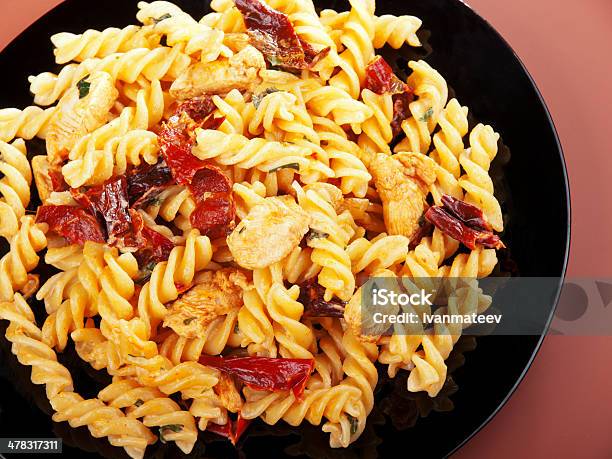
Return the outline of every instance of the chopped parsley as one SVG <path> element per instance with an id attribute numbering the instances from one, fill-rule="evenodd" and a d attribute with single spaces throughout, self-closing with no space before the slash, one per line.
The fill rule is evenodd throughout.
<path id="1" fill-rule="evenodd" d="M 169 13 L 167 13 L 157 18 L 153 18 L 154 25 L 155 24 L 157 24 L 163 21 L 172 17 L 173 16 Z"/>
<path id="2" fill-rule="evenodd" d="M 134 404 L 137 407 L 139 407 L 143 405 L 144 403 L 145 402 L 141 399 L 137 399 Z"/>
<path id="3" fill-rule="evenodd" d="M 195 317 L 191 317 L 184 319 L 183 322 L 184 325 L 189 325 L 194 319 L 195 321 Z"/>
<path id="4" fill-rule="evenodd" d="M 427 122 L 430 120 L 434 113 L 434 111 L 432 107 L 430 107 L 423 115 L 423 116 L 418 119 L 419 121 L 423 122 Z"/>
<path id="5" fill-rule="evenodd" d="M 290 163 L 288 164 L 282 165 L 275 168 L 269 170 L 269 172 L 275 172 L 281 169 L 293 169 L 297 171 L 301 170 L 300 169 L 300 167 L 298 163 Z"/>
<path id="6" fill-rule="evenodd" d="M 90 77 L 87 75 L 77 83 L 77 87 L 79 91 L 79 98 L 82 99 L 88 95 L 90 91 L 91 85 L 91 83 L 86 80 Z"/>
<path id="7" fill-rule="evenodd" d="M 159 431 L 159 437 L 161 442 L 165 444 L 166 440 L 164 437 L 164 433 L 170 433 L 167 431 L 176 432 L 174 433 L 180 432 L 182 431 L 184 426 L 181 424 L 171 424 L 167 425 L 164 425 L 160 426 Z"/>

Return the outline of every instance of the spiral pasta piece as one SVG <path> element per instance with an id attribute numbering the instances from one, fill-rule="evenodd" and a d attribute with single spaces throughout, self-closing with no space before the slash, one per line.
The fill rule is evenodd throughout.
<path id="1" fill-rule="evenodd" d="M 247 347 L 249 354 L 270 357 L 277 357 L 277 350 L 272 323 L 266 311 L 266 306 L 255 289 L 244 291 L 243 296 L 244 305 L 239 311 L 237 316 L 239 329 L 241 333 L 244 337 L 241 343 L 241 347 Z"/>
<path id="2" fill-rule="evenodd" d="M 108 442 L 115 446 L 123 447 L 128 455 L 135 459 L 142 459 L 147 445 L 155 442 L 156 438 L 146 426 L 147 425 L 136 419 L 125 416 L 120 409 L 108 406 L 98 399 L 85 399 L 74 392 L 65 391 L 50 399 L 51 405 L 56 412 L 53 417 L 54 422 L 66 421 L 74 428 L 86 426 L 95 438 L 108 437 Z"/>
<path id="3" fill-rule="evenodd" d="M 159 81 L 173 80 L 188 67 L 191 61 L 190 57 L 182 52 L 182 46 L 170 47 L 160 47 L 152 49 L 142 48 L 135 48 L 123 53 L 115 53 L 101 59 L 97 58 L 87 59 L 79 64 L 67 64 L 58 75 L 47 72 L 34 76 L 29 77 L 30 85 L 30 91 L 34 94 L 36 103 L 43 106 L 51 105 L 62 97 L 64 93 L 88 75 L 96 71 L 104 71 L 110 74 L 113 80 L 134 83 L 141 75 L 149 81 L 161 80 Z"/>
<path id="4" fill-rule="evenodd" d="M 30 165 L 26 155 L 26 147 L 23 140 L 19 139 L 10 144 L 0 141 L 0 172 L 3 176 L 0 179 L 0 236 L 4 237 L 8 239 L 12 236 L 17 233 L 19 226 L 19 221 L 25 214 L 25 210 L 30 200 L 30 187 L 32 180 L 32 173 Z"/>
<path id="5" fill-rule="evenodd" d="M 438 121 L 441 112 L 446 104 L 448 96 L 448 88 L 445 80 L 437 71 L 424 61 L 410 61 L 409 66 L 413 71 L 408 80 L 409 86 L 413 88 L 417 99 L 410 103 L 409 108 L 412 116 L 402 122 L 401 127 L 406 136 L 395 148 L 396 152 L 405 151 L 427 153 L 431 143 L 431 135 Z"/>
<path id="6" fill-rule="evenodd" d="M 18 137 L 27 140 L 33 139 L 34 137 L 45 138 L 48 129 L 49 123 L 57 111 L 57 107 L 53 107 L 46 109 L 34 106 L 30 106 L 23 110 L 19 110 L 15 108 L 8 108 L 0 110 L 0 141 L 6 142 L 10 142 Z"/>
<path id="7" fill-rule="evenodd" d="M 465 200 L 481 209 L 494 230 L 503 231 L 503 221 L 501 207 L 494 195 L 493 182 L 488 173 L 491 162 L 497 153 L 497 144 L 499 136 L 491 127 L 478 124 L 470 134 L 470 149 L 464 151 L 459 160 L 465 173 L 459 180 L 459 184 L 466 192 Z"/>
<path id="8" fill-rule="evenodd" d="M 39 258 L 37 253 L 46 247 L 47 241 L 45 234 L 41 226 L 34 223 L 34 217 L 27 215 L 21 218 L 19 231 L 11 237 L 9 243 L 9 251 L 0 260 L 0 301 L 7 301 L 11 299 L 14 293 L 25 287 L 30 279 L 28 274 L 38 266 Z"/>
<path id="9" fill-rule="evenodd" d="M 294 141 L 305 138 L 313 142 L 319 143 L 318 134 L 314 131 L 312 121 L 305 107 L 299 103 L 296 96 L 286 91 L 277 91 L 266 95 L 260 100 L 257 107 L 252 103 L 248 104 L 243 116 L 249 121 L 248 132 L 252 135 L 264 135 L 272 139 L 276 138 L 285 141 Z"/>
<path id="10" fill-rule="evenodd" d="M 389 235 L 382 233 L 374 239 L 370 241 L 364 238 L 355 239 L 347 248 L 347 252 L 352 262 L 352 269 L 355 274 L 364 271 L 367 273 L 372 273 L 380 269 L 385 269 L 390 268 L 406 259 L 408 252 L 409 239 L 404 236 L 398 235 Z"/>
<path id="11" fill-rule="evenodd" d="M 304 98 L 308 109 L 317 116 L 331 116 L 338 125 L 350 124 L 353 130 L 356 134 L 361 133 L 361 124 L 373 115 L 372 109 L 363 103 L 351 97 L 349 93 L 339 87 L 328 86 L 324 86 L 305 93 Z"/>
<path id="12" fill-rule="evenodd" d="M 216 60 L 220 56 L 229 57 L 233 54 L 230 49 L 224 46 L 223 41 L 224 35 L 223 31 L 214 29 L 204 24 L 198 22 L 175 5 L 168 2 L 156 1 L 150 3 L 142 2 L 138 4 L 139 11 L 136 18 L 145 25 L 152 26 L 154 31 L 166 37 L 166 41 L 169 46 L 174 46 L 178 44 L 183 44 L 185 48 L 185 53 L 189 55 L 197 55 L 202 62 L 210 62 Z"/>
<path id="13" fill-rule="evenodd" d="M 273 393 L 259 392 L 248 389 L 244 389 L 246 401 L 241 410 L 241 416 L 246 419 L 252 419 L 259 416 L 268 424 L 272 425 L 282 419 L 290 425 L 298 426 L 304 419 L 314 425 L 319 425 L 325 416 L 327 421 L 323 427 L 323 431 L 330 432 L 330 447 L 346 447 L 359 432 L 350 427 L 355 422 L 363 424 L 365 420 L 365 412 L 360 400 L 362 394 L 358 388 L 349 384 L 341 383 L 333 387 L 310 390 L 305 390 L 299 402 L 292 393 L 277 392 Z"/>
<path id="14" fill-rule="evenodd" d="M 122 29 L 114 28 L 108 28 L 101 31 L 95 30 L 88 30 L 81 34 L 75 34 L 64 32 L 56 34 L 51 37 L 51 41 L 55 47 L 54 52 L 56 59 L 56 63 L 63 64 L 73 61 L 81 62 L 87 59 L 97 57 L 102 58 L 115 53 L 125 52 L 135 48 L 147 48 L 151 45 L 148 35 L 149 31 L 137 26 L 131 25 Z"/>
<path id="15" fill-rule="evenodd" d="M 348 92 L 354 99 L 358 99 L 365 76 L 365 69 L 374 56 L 374 47 L 373 42 L 375 34 L 374 18 L 375 2 L 371 0 L 350 0 L 351 9 L 344 27 L 344 32 L 339 39 L 346 49 L 339 56 L 339 62 L 340 72 L 330 79 L 330 84 Z"/>
<path id="16" fill-rule="evenodd" d="M 422 25 L 422 21 L 418 18 L 414 16 L 405 15 L 399 16 L 387 15 L 383 15 L 375 18 L 375 33 L 373 41 L 374 49 L 382 48 L 385 44 L 389 44 L 392 48 L 397 49 L 401 48 L 405 44 L 415 47 L 420 47 L 421 43 L 416 33 Z"/>
<path id="17" fill-rule="evenodd" d="M 307 149 L 274 141 L 267 141 L 261 138 L 250 139 L 238 134 L 225 134 L 219 131 L 209 130 L 200 130 L 197 135 L 197 145 L 193 151 L 194 155 L 201 159 L 213 159 L 220 164 L 228 166 L 237 166 L 244 169 L 255 168 L 267 172 L 280 168 L 289 164 L 295 164 L 300 168 L 300 172 L 309 170 L 311 164 L 306 157 L 310 154 Z"/>
<path id="18" fill-rule="evenodd" d="M 219 355 L 227 346 L 234 347 L 238 347 L 237 337 L 235 333 L 235 329 L 237 322 L 237 313 L 233 311 L 224 316 L 218 317 L 212 321 L 200 335 L 195 338 L 189 338 L 179 335 L 174 332 L 169 333 L 159 344 L 159 353 L 170 360 L 173 364 L 177 365 L 182 362 L 191 361 L 196 363 L 202 354 L 211 355 Z"/>
<path id="19" fill-rule="evenodd" d="M 459 199 L 463 198 L 463 192 L 458 182 L 461 166 L 459 160 L 464 151 L 463 137 L 468 133 L 467 107 L 462 107 L 456 99 L 451 99 L 440 115 L 438 122 L 440 130 L 432 136 L 435 149 L 430 155 L 439 166 L 436 170 L 437 179 L 431 189 L 436 204 L 441 205 L 441 195 L 446 194 Z"/>
<path id="20" fill-rule="evenodd" d="M 391 152 L 389 145 L 393 139 L 393 134 L 391 124 L 394 115 L 392 95 L 388 94 L 379 95 L 367 89 L 362 90 L 362 99 L 367 106 L 371 108 L 373 112 L 373 116 L 364 122 L 362 126 L 363 132 L 358 140 L 361 147 L 375 153 L 381 152 L 390 154 Z"/>

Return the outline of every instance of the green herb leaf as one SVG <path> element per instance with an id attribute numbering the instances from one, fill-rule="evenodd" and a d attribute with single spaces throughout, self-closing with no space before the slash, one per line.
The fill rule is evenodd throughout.
<path id="1" fill-rule="evenodd" d="M 139 407 L 143 405 L 144 403 L 145 402 L 141 399 L 137 399 L 134 404 L 137 407 Z"/>
<path id="2" fill-rule="evenodd" d="M 350 434 L 353 435 L 357 433 L 359 424 L 358 419 L 350 415 L 347 415 L 348 419 L 350 423 Z"/>
<path id="3" fill-rule="evenodd" d="M 192 321 L 196 319 L 195 317 L 191 317 L 184 319 L 183 322 L 184 325 L 189 325 Z"/>
<path id="4" fill-rule="evenodd" d="M 88 95 L 90 91 L 91 85 L 92 84 L 86 80 L 90 77 L 87 75 L 77 83 L 77 87 L 79 91 L 79 98 L 82 99 Z"/>
<path id="5" fill-rule="evenodd" d="M 423 116 L 418 119 L 421 122 L 427 122 L 430 120 L 434 113 L 434 111 L 432 107 L 430 107 L 423 115 Z"/>
<path id="6" fill-rule="evenodd" d="M 155 24 L 157 24 L 163 21 L 172 17 L 173 16 L 169 13 L 167 13 L 157 18 L 153 18 L 154 25 Z"/>
<path id="7" fill-rule="evenodd" d="M 277 171 L 281 169 L 295 169 L 293 170 L 299 171 L 300 169 L 300 167 L 298 163 L 290 163 L 288 164 L 279 166 L 275 168 L 269 170 L 268 172 L 273 172 Z"/>
<path id="8" fill-rule="evenodd" d="M 329 234 L 324 232 L 319 231 L 312 229 L 310 229 L 306 236 L 307 241 L 310 241 L 316 239 L 329 237 Z"/>
<path id="9" fill-rule="evenodd" d="M 252 99 L 253 105 L 254 103 L 255 108 L 259 108 L 260 105 L 263 99 L 264 98 L 268 95 L 277 92 L 279 92 L 279 90 L 273 87 L 270 87 L 255 95 L 253 95 Z"/>
<path id="10" fill-rule="evenodd" d="M 171 424 L 167 425 L 163 425 L 159 427 L 159 436 L 160 440 L 162 443 L 166 443 L 166 439 L 164 437 L 164 433 L 168 434 L 170 430 L 170 432 L 180 432 L 184 429 L 182 424 Z"/>

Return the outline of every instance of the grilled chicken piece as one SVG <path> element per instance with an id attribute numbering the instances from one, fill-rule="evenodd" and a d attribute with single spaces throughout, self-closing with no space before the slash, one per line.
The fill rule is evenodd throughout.
<path id="1" fill-rule="evenodd" d="M 60 163 L 67 157 L 70 151 L 81 138 L 106 123 L 110 117 L 110 111 L 119 95 L 111 76 L 107 72 L 97 71 L 67 91 L 59 101 L 57 114 L 50 123 L 46 139 L 46 148 L 52 165 Z"/>
<path id="2" fill-rule="evenodd" d="M 255 205 L 227 238 L 227 242 L 234 259 L 240 266 L 250 269 L 264 268 L 285 258 L 300 242 L 309 229 L 310 217 L 290 196 L 268 197 L 259 204 Z"/>
<path id="3" fill-rule="evenodd" d="M 420 153 L 403 152 L 391 156 L 380 153 L 375 156 L 370 165 L 370 171 L 374 179 L 374 183 L 382 201 L 384 222 L 388 233 L 392 235 L 403 235 L 410 238 L 419 227 L 419 221 L 425 209 L 427 195 L 430 187 L 436 179 L 435 162 L 428 157 Z"/>
<path id="4" fill-rule="evenodd" d="M 53 189 L 52 180 L 50 174 L 50 167 L 47 155 L 40 155 L 32 158 L 31 164 L 37 191 L 41 201 L 43 204 L 48 199 Z"/>
<path id="5" fill-rule="evenodd" d="M 243 401 L 232 377 L 226 373 L 220 372 L 219 381 L 213 388 L 214 392 L 218 395 L 222 406 L 226 408 L 230 412 L 235 413 L 239 412 L 242 407 Z"/>
<path id="6" fill-rule="evenodd" d="M 262 54 L 252 46 L 249 45 L 227 60 L 219 60 L 207 63 L 198 62 L 187 68 L 185 72 L 178 77 L 172 85 L 170 91 L 172 96 L 179 100 L 184 100 L 207 94 L 225 95 L 233 89 L 251 92 L 261 81 L 258 71 L 267 68 Z"/>
<path id="7" fill-rule="evenodd" d="M 218 317 L 240 308 L 243 303 L 242 297 L 243 289 L 247 287 L 247 279 L 243 272 L 234 268 L 229 268 L 216 271 L 205 271 L 196 277 L 195 285 L 178 299 L 172 303 L 168 310 L 168 314 L 164 320 L 164 326 L 172 328 L 178 335 L 189 338 L 194 338 L 201 335 L 205 330 L 207 325 Z"/>

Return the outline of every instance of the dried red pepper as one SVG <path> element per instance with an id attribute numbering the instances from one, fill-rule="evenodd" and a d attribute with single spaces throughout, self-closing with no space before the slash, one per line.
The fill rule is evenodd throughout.
<path id="1" fill-rule="evenodd" d="M 364 87 L 380 95 L 385 94 L 391 94 L 393 102 L 393 117 L 391 125 L 394 138 L 401 132 L 401 123 L 410 116 L 409 105 L 414 99 L 414 94 L 412 89 L 398 78 L 389 64 L 381 56 L 377 56 L 366 66 L 366 75 Z"/>
<path id="2" fill-rule="evenodd" d="M 297 359 L 254 357 L 246 357 L 228 358 L 204 355 L 198 360 L 202 365 L 211 366 L 232 375 L 249 387 L 256 390 L 275 391 L 284 391 L 291 390 L 297 398 L 303 393 L 307 381 L 314 368 L 314 359 Z"/>
<path id="3" fill-rule="evenodd" d="M 38 208 L 36 219 L 36 223 L 47 223 L 49 226 L 49 230 L 63 237 L 71 244 L 83 244 L 87 241 L 91 241 L 101 243 L 105 242 L 106 238 L 100 224 L 97 219 L 83 208 L 66 205 L 45 205 Z"/>
<path id="4" fill-rule="evenodd" d="M 480 244 L 485 247 L 498 249 L 506 247 L 498 236 L 487 230 L 484 231 L 471 226 L 460 218 L 453 214 L 444 204 L 443 206 L 433 206 L 428 209 L 425 214 L 425 218 L 443 232 L 452 238 L 462 243 L 467 247 L 472 250 L 476 248 L 476 244 Z M 455 210 L 461 208 L 460 212 L 465 212 L 469 203 L 458 204 L 453 201 Z"/>
<path id="5" fill-rule="evenodd" d="M 221 435 L 227 437 L 231 441 L 233 445 L 236 445 L 239 439 L 245 431 L 252 421 L 253 420 L 242 418 L 239 413 L 236 420 L 229 419 L 225 425 L 220 425 L 212 423 L 207 426 L 207 431 Z"/>
<path id="6" fill-rule="evenodd" d="M 414 92 L 410 89 L 403 93 L 392 95 L 393 105 L 393 118 L 391 122 L 392 131 L 394 138 L 402 132 L 401 126 L 402 122 L 411 116 L 409 105 L 414 99 Z"/>
<path id="7" fill-rule="evenodd" d="M 409 250 L 415 249 L 423 238 L 429 236 L 433 230 L 433 226 L 430 222 L 426 220 L 424 214 L 419 221 L 419 226 L 415 232 L 410 236 Z"/>
<path id="8" fill-rule="evenodd" d="M 330 52 L 328 47 L 318 53 L 306 42 L 299 38 L 288 16 L 257 0 L 236 0 L 235 4 L 238 10 L 242 13 L 252 45 L 260 51 L 271 65 L 294 69 L 308 69 Z"/>
<path id="9" fill-rule="evenodd" d="M 441 199 L 444 208 L 450 213 L 464 222 L 467 226 L 480 231 L 491 231 L 492 229 L 490 224 L 485 220 L 483 212 L 477 207 L 464 201 L 455 198 L 449 195 L 443 195 Z"/>
<path id="10" fill-rule="evenodd" d="M 366 67 L 364 87 L 380 95 L 387 94 L 398 94 L 406 92 L 409 88 L 408 85 L 403 82 L 396 76 L 391 67 L 381 56 L 376 56 Z"/>
<path id="11" fill-rule="evenodd" d="M 300 285 L 300 295 L 298 301 L 304 305 L 304 316 L 309 317 L 336 317 L 340 318 L 344 316 L 345 302 L 335 298 L 330 301 L 325 301 L 324 298 L 325 289 L 313 278 Z"/>

